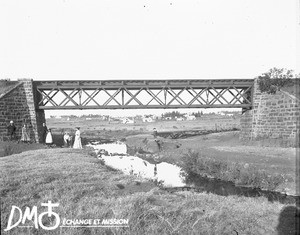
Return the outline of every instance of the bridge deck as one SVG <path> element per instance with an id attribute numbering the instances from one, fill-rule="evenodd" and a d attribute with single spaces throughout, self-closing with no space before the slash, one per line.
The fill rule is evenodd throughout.
<path id="1" fill-rule="evenodd" d="M 34 81 L 35 95 L 37 98 L 38 109 L 127 109 L 150 108 L 248 108 L 252 108 L 252 90 L 254 79 L 225 79 L 221 80 L 211 79 L 205 80 L 182 79 L 180 80 L 105 80 L 71 81 L 66 80 L 62 81 Z"/>

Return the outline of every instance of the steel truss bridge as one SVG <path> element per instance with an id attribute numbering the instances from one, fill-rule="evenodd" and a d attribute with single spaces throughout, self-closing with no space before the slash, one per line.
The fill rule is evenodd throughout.
<path id="1" fill-rule="evenodd" d="M 211 79 L 195 80 L 187 79 L 185 80 L 92 80 L 74 81 L 70 80 L 52 81 L 33 81 L 35 93 L 35 99 L 37 103 L 37 108 L 46 110 L 55 109 L 130 109 L 169 108 L 175 109 L 178 108 L 236 108 L 251 109 L 252 105 L 253 87 L 254 79 L 225 79 L 221 80 Z"/>

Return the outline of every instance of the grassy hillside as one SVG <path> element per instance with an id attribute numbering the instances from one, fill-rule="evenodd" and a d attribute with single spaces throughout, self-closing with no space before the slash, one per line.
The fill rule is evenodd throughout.
<path id="1" fill-rule="evenodd" d="M 1 182 L 1 234 L 149 234 L 276 234 L 277 228 L 286 234 L 286 229 L 292 229 L 296 219 L 289 213 L 296 208 L 291 205 L 284 205 L 277 203 L 270 203 L 264 198 L 249 198 L 233 196 L 225 197 L 202 193 L 183 192 L 170 194 L 157 188 L 151 183 L 143 182 L 132 176 L 126 176 L 121 173 L 110 169 L 100 164 L 98 160 L 88 154 L 85 150 L 63 149 L 42 149 L 0 158 Z M 24 211 L 25 207 L 37 206 L 40 213 L 45 210 L 40 204 L 49 201 L 59 203 L 59 207 L 53 210 L 59 214 L 61 219 L 100 219 L 121 218 L 129 220 L 129 228 L 69 228 L 61 227 L 48 232 L 40 228 L 36 231 L 32 228 L 14 228 L 7 233 L 2 230 L 6 228 L 11 208 L 14 205 L 20 207 Z M 50 225 L 54 221 L 45 216 L 44 223 Z"/>
<path id="2" fill-rule="evenodd" d="M 45 145 L 37 143 L 33 143 L 29 144 L 20 142 L 19 143 L 15 141 L 0 141 L 0 157 L 9 156 L 7 155 L 17 154 L 26 151 L 30 150 L 43 149 L 47 148 Z"/>

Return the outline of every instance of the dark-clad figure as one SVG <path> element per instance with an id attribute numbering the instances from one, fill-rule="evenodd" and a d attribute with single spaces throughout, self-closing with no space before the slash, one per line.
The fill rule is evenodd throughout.
<path id="1" fill-rule="evenodd" d="M 153 128 L 153 137 L 156 138 L 157 138 L 158 133 L 156 128 Z"/>
<path id="2" fill-rule="evenodd" d="M 45 142 L 48 131 L 48 129 L 45 123 L 43 123 L 42 132 L 42 137 L 43 139 L 42 140 L 44 144 Z"/>
<path id="3" fill-rule="evenodd" d="M 7 127 L 8 132 L 8 136 L 11 141 L 15 139 L 16 139 L 16 128 L 13 121 L 11 120 L 9 125 Z"/>

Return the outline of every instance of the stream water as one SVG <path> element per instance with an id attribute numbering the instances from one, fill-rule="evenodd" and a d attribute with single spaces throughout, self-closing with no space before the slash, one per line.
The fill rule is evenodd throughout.
<path id="1" fill-rule="evenodd" d="M 170 187 L 181 187 L 186 185 L 185 179 L 181 174 L 181 168 L 175 165 L 163 162 L 158 164 L 152 164 L 138 157 L 132 156 L 127 156 L 127 146 L 120 142 L 104 144 L 100 144 L 96 142 L 93 142 L 86 146 L 94 147 L 96 153 L 102 152 L 100 159 L 104 160 L 105 164 L 115 169 L 121 170 L 126 174 L 131 174 L 139 176 L 148 179 L 157 180 L 158 182 L 162 182 L 163 186 Z"/>
<path id="2" fill-rule="evenodd" d="M 299 196 L 288 195 L 278 192 L 269 191 L 256 188 L 241 186 L 237 186 L 231 182 L 199 176 L 200 175 L 187 176 L 180 167 L 169 163 L 163 162 L 156 164 L 152 164 L 136 156 L 127 156 L 127 148 L 126 144 L 119 142 L 102 144 L 96 141 L 88 144 L 87 146 L 94 148 L 95 152 L 98 154 L 99 158 L 103 160 L 107 166 L 120 170 L 126 174 L 136 175 L 146 179 L 157 180 L 155 181 L 160 182 L 163 188 L 171 192 L 181 190 L 190 190 L 200 192 L 206 192 L 224 196 L 233 195 L 252 197 L 264 196 L 270 201 L 278 201 L 285 204 L 293 203 L 299 203 Z"/>

